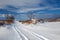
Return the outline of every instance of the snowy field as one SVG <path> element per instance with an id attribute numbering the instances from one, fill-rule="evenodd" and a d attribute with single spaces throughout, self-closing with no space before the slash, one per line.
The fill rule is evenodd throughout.
<path id="1" fill-rule="evenodd" d="M 14 28 L 10 25 L 3 25 L 5 26 L 0 26 L 0 40 L 18 40 L 19 38 L 17 35 L 19 34 L 15 33 L 16 32 L 12 29 Z M 12 28 L 10 28 L 11 26 Z"/>
<path id="2" fill-rule="evenodd" d="M 29 31 L 33 31 L 35 33 L 39 35 L 41 35 L 46 38 L 50 40 L 60 40 L 60 22 L 48 22 L 44 23 L 40 23 L 33 25 L 35 24 L 25 25 L 21 28 L 24 28 L 25 30 L 25 28 L 29 30 Z M 21 25 L 23 25 L 22 23 Z"/>
<path id="3" fill-rule="evenodd" d="M 5 25 L 2 27 L 1 25 L 0 30 L 0 40 L 60 40 L 60 22 L 50 22 L 42 23 L 32 24 L 26 25 L 28 24 L 21 24 L 20 22 L 16 21 L 15 22 L 15 23 L 11 25 Z"/>

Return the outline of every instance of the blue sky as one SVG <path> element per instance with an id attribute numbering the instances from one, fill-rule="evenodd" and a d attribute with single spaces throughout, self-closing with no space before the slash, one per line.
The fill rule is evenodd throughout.
<path id="1" fill-rule="evenodd" d="M 60 17 L 60 0 L 0 0 L 0 9 L 5 9 L 11 12 L 13 12 L 14 16 L 15 16 L 16 20 L 25 20 L 29 19 L 29 16 L 25 16 L 28 14 L 32 13 L 33 15 L 33 12 L 36 16 L 35 19 L 36 17 L 39 18 L 53 18 Z M 17 14 L 16 15 L 16 13 L 17 13 Z M 22 15 L 22 13 L 23 13 L 23 14 Z M 39 16 L 37 16 L 37 15 L 38 15 Z"/>

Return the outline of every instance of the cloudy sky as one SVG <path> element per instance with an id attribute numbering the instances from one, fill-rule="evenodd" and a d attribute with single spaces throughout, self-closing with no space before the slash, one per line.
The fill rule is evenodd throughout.
<path id="1" fill-rule="evenodd" d="M 47 7 L 45 6 L 52 7 L 60 7 L 60 0 L 0 0 L 0 6 L 12 5 L 16 6 L 20 6 L 33 7 L 40 7 L 38 6 L 43 7 Z"/>
<path id="2" fill-rule="evenodd" d="M 0 0 L 0 6 L 10 5 L 19 6 L 40 6 L 38 4 L 42 2 L 41 0 Z"/>
<path id="3" fill-rule="evenodd" d="M 18 7 L 22 8 L 22 10 L 20 9 L 17 11 L 18 13 L 23 12 L 24 13 L 30 11 L 39 10 L 43 10 L 38 12 L 39 14 L 40 12 L 40 16 L 42 12 L 42 14 L 45 14 L 49 13 L 48 16 L 49 16 L 50 13 L 50 18 L 51 16 L 51 14 L 57 14 L 57 16 L 60 15 L 60 0 L 0 0 L 0 8 L 4 8 L 8 5 L 15 6 L 13 7 Z M 17 18 L 16 16 L 16 18 L 20 19 L 18 18 L 19 16 L 23 18 L 22 19 L 24 18 L 20 15 L 19 14 Z M 25 16 L 26 18 L 26 15 Z M 46 15 L 45 16 L 47 17 Z M 41 16 L 41 17 L 42 17 L 43 16 Z M 53 16 L 52 15 L 52 17 L 53 17 Z"/>

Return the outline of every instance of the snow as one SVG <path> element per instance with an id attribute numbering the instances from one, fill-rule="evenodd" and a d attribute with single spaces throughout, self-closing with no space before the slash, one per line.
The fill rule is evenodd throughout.
<path id="1" fill-rule="evenodd" d="M 46 23 L 39 23 L 35 25 L 33 24 L 29 25 L 25 25 L 25 28 L 31 30 L 29 31 L 34 31 L 34 32 L 47 38 L 50 40 L 60 40 L 60 22 L 49 22 L 51 23 L 48 22 Z"/>
<path id="2" fill-rule="evenodd" d="M 16 21 L 15 22 L 15 23 L 11 25 L 8 25 L 0 26 L 0 40 L 60 40 L 60 22 L 47 22 L 43 23 L 31 24 L 27 25 L 29 24 L 21 24 L 20 22 Z"/>
<path id="3" fill-rule="evenodd" d="M 19 38 L 16 32 L 14 31 L 12 26 L 6 25 L 5 26 L 0 26 L 0 40 L 19 40 Z M 12 27 L 11 29 L 10 27 Z M 9 28 L 8 27 L 9 27 Z"/>

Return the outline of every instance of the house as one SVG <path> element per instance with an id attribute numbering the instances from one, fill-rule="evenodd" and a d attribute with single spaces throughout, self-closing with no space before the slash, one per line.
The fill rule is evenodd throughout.
<path id="1" fill-rule="evenodd" d="M 0 9 L 0 25 L 7 24 L 15 23 L 14 22 L 14 16 L 11 14 L 14 12 L 11 12 L 5 9 Z"/>
<path id="2" fill-rule="evenodd" d="M 10 24 L 14 22 L 14 17 L 10 14 L 0 14 L 1 15 L 0 18 L 0 25 L 6 24 Z"/>

